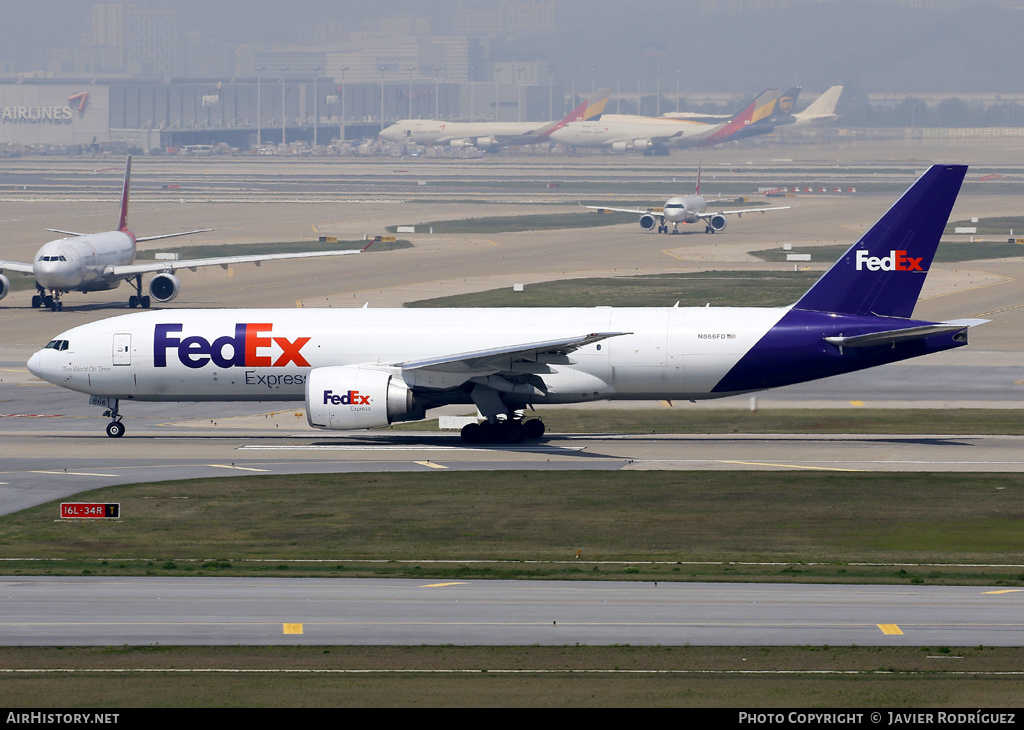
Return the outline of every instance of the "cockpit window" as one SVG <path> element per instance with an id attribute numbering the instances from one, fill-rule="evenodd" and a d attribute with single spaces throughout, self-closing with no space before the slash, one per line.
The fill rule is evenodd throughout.
<path id="1" fill-rule="evenodd" d="M 54 349 L 60 351 L 64 351 L 68 350 L 69 346 L 69 341 L 65 340 L 52 340 L 46 345 L 44 349 Z"/>
<path id="2" fill-rule="evenodd" d="M 41 256 L 36 260 L 45 262 L 54 261 L 68 261 L 64 255 L 55 255 L 53 256 Z"/>

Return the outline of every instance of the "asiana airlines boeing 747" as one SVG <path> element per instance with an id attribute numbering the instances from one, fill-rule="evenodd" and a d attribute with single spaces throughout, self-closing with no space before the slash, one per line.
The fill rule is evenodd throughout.
<path id="1" fill-rule="evenodd" d="M 474 404 L 487 421 L 463 428 L 464 441 L 517 441 L 542 437 L 545 427 L 539 418 L 522 419 L 522 411 L 534 405 L 622 399 L 710 399 L 819 379 L 964 346 L 968 328 L 985 320 L 925 321 L 912 318 L 913 311 L 967 168 L 959 165 L 933 165 L 794 305 L 765 308 L 612 308 L 164 310 L 122 315 L 64 331 L 31 357 L 28 370 L 45 381 L 92 396 L 90 401 L 106 409 L 109 437 L 124 435 L 121 406 L 130 401 L 304 401 L 310 426 L 342 432 L 422 419 L 430 409 L 447 404 Z"/>

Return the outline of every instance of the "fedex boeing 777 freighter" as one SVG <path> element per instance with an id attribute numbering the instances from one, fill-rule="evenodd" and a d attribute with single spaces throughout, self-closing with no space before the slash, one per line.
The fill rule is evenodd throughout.
<path id="1" fill-rule="evenodd" d="M 109 437 L 123 436 L 122 401 L 304 401 L 309 425 L 328 430 L 363 429 L 422 419 L 431 408 L 451 404 L 475 404 L 487 422 L 466 426 L 461 435 L 466 442 L 537 439 L 545 432 L 541 419 L 522 420 L 521 412 L 533 405 L 621 399 L 707 399 L 746 393 L 850 372 L 967 345 L 967 329 L 983 320 L 934 322 L 912 319 L 915 305 L 966 171 L 966 166 L 934 165 L 794 305 L 768 308 L 611 308 L 168 310 L 125 315 L 77 327 L 59 335 L 29 360 L 29 371 L 50 383 L 91 395 L 93 403 L 107 408 Z"/>

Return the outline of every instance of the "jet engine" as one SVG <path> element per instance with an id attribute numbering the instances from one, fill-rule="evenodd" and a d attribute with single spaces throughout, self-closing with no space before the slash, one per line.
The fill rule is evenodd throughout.
<path id="1" fill-rule="evenodd" d="M 413 392 L 396 371 L 354 365 L 350 366 L 330 366 L 311 370 L 307 379 L 305 393 L 307 421 L 311 427 L 329 430 L 347 430 L 387 426 L 394 421 L 417 420 L 424 417 L 424 406 L 417 403 Z"/>
<path id="2" fill-rule="evenodd" d="M 656 219 L 652 214 L 647 213 L 642 216 L 639 221 L 640 225 L 643 230 L 648 231 L 654 228 L 656 224 Z"/>
<path id="3" fill-rule="evenodd" d="M 4 275 L 0 273 L 0 300 L 6 297 L 10 290 L 10 282 L 8 278 Z"/>
<path id="4" fill-rule="evenodd" d="M 707 219 L 708 226 L 714 233 L 725 229 L 727 224 L 726 217 L 720 214 L 716 214 Z"/>
<path id="5" fill-rule="evenodd" d="M 637 151 L 644 151 L 650 149 L 653 145 L 650 139 L 637 139 L 630 141 L 624 141 L 614 142 L 611 146 L 612 151 L 618 152 Z"/>
<path id="6" fill-rule="evenodd" d="M 493 149 L 498 147 L 498 140 L 492 136 L 487 136 L 483 137 L 478 137 L 475 142 L 475 145 L 478 149 L 485 150 Z"/>
<path id="7" fill-rule="evenodd" d="M 454 149 L 460 149 L 472 146 L 472 141 L 465 139 L 454 139 L 449 142 L 449 146 Z"/>
<path id="8" fill-rule="evenodd" d="M 169 273 L 161 273 L 154 277 L 150 282 L 149 289 L 152 298 L 159 302 L 167 302 L 173 300 L 178 294 L 180 287 L 179 280 L 173 275 Z"/>

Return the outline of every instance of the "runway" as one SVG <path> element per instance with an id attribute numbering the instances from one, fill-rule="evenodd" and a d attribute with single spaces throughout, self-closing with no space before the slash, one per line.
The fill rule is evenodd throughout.
<path id="1" fill-rule="evenodd" d="M 726 646 L 818 645 L 841 646 L 1015 646 L 1020 644 L 1024 591 L 979 587 L 842 586 L 612 582 L 347 580 L 210 578 L 182 579 L 21 577 L 0 579 L 4 618 L 0 622 L 0 644 L 9 646 L 66 645 L 569 645 L 703 645 Z"/>

